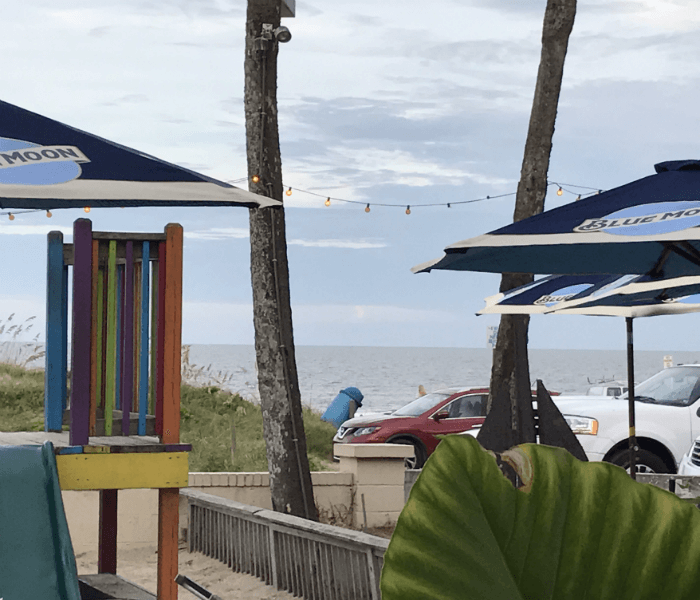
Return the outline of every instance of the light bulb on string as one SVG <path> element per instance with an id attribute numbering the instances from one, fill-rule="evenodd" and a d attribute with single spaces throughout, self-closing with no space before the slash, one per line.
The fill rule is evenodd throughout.
<path id="1" fill-rule="evenodd" d="M 577 201 L 580 200 L 581 200 L 581 195 L 579 194 L 576 199 Z"/>
<path id="2" fill-rule="evenodd" d="M 92 209 L 88 206 L 85 206 L 83 210 L 84 210 L 85 213 L 89 213 L 91 210 Z"/>
<path id="3" fill-rule="evenodd" d="M 254 183 L 258 183 L 260 181 L 260 177 L 256 174 L 251 177 L 251 181 Z"/>
<path id="4" fill-rule="evenodd" d="M 13 221 L 15 218 L 15 216 L 11 213 L 9 213 L 8 217 L 10 221 Z"/>
<path id="5" fill-rule="evenodd" d="M 406 215 L 410 215 L 411 213 L 410 206 L 407 206 L 405 212 Z"/>
<path id="6" fill-rule="evenodd" d="M 369 203 L 366 205 L 365 212 L 368 213 L 370 212 L 370 205 Z"/>
<path id="7" fill-rule="evenodd" d="M 447 208 L 451 208 L 451 204 L 449 203 L 447 203 Z"/>
<path id="8" fill-rule="evenodd" d="M 46 216 L 47 218 L 51 218 L 52 216 L 52 214 L 50 210 L 47 210 L 46 212 Z"/>
<path id="9" fill-rule="evenodd" d="M 563 190 L 560 186 L 557 191 L 557 195 L 560 196 L 562 196 L 563 192 Z"/>
<path id="10" fill-rule="evenodd" d="M 292 194 L 292 189 L 290 186 L 286 192 L 286 195 L 289 196 L 293 195 Z"/>
<path id="11" fill-rule="evenodd" d="M 330 197 L 328 197 L 325 202 L 325 206 L 327 206 L 327 207 L 331 205 L 331 201 Z"/>

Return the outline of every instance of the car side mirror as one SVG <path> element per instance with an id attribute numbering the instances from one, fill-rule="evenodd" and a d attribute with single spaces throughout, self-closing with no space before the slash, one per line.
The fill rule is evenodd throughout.
<path id="1" fill-rule="evenodd" d="M 441 420 L 449 417 L 449 411 L 445 409 L 439 411 L 435 414 L 433 418 L 436 422 Z"/>

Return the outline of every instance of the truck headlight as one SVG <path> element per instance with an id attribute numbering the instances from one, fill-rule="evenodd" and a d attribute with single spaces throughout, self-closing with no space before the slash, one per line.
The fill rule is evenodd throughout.
<path id="1" fill-rule="evenodd" d="M 564 419 L 575 434 L 580 434 L 597 435 L 598 429 L 598 422 L 596 419 L 578 416 L 564 415 Z"/>

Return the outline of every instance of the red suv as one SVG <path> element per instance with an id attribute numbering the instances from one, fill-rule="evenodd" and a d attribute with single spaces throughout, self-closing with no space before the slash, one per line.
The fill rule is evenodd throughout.
<path id="1" fill-rule="evenodd" d="M 390 414 L 370 414 L 354 418 L 344 422 L 333 439 L 334 443 L 389 443 L 408 444 L 414 447 L 415 457 L 407 461 L 407 468 L 421 468 L 427 459 L 436 448 L 440 440 L 437 436 L 441 435 L 462 433 L 482 424 L 485 418 L 489 389 L 485 388 L 452 388 L 436 391 L 420 397 Z"/>

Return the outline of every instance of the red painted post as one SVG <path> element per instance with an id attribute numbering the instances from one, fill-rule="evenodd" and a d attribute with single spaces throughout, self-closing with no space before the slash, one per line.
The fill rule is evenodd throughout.
<path id="1" fill-rule="evenodd" d="M 164 374 L 163 397 L 163 425 L 162 442 L 167 443 L 179 443 L 180 417 L 181 352 L 182 304 L 182 266 L 183 231 L 182 226 L 175 224 L 170 224 L 165 228 L 166 236 L 166 280 L 164 309 L 165 319 L 163 370 Z"/>
<path id="2" fill-rule="evenodd" d="M 98 551 L 98 573 L 109 573 L 116 574 L 117 570 L 117 489 L 105 489 L 99 491 L 99 528 Z"/>
<path id="3" fill-rule="evenodd" d="M 157 589 L 157 600 L 177 600 L 178 593 L 177 586 L 174 580 L 178 572 L 178 538 L 179 516 L 179 488 L 159 489 L 158 538 Z"/>

